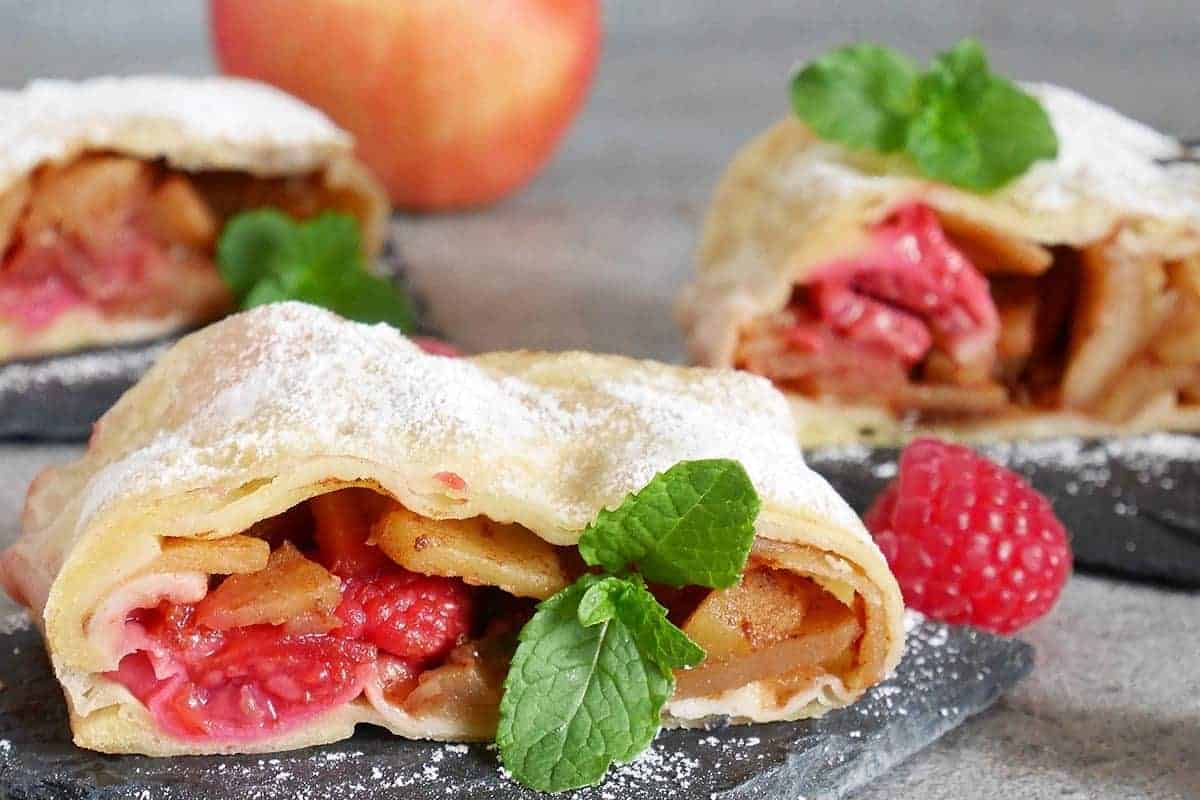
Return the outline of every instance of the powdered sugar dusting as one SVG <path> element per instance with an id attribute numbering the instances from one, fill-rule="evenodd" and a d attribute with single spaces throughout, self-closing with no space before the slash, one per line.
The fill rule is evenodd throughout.
<path id="1" fill-rule="evenodd" d="M 190 78 L 159 76 L 122 78 L 98 78 L 78 83 L 54 80 L 36 81 L 20 92 L 6 93 L 0 100 L 0 190 L 41 164 L 58 159 L 79 148 L 124 150 L 135 149 L 138 156 L 160 156 L 185 167 L 215 156 L 223 161 L 203 166 L 248 169 L 258 172 L 276 173 L 311 169 L 322 151 L 349 151 L 351 139 L 320 112 L 281 91 L 259 83 L 231 78 Z"/>
<path id="2" fill-rule="evenodd" d="M 1141 484 L 1158 483 L 1161 488 L 1170 490 L 1174 484 L 1170 473 L 1173 465 L 1182 462 L 1200 463 L 1200 437 L 1183 433 L 1158 432 L 1146 435 L 1099 440 L 1074 437 L 1064 437 L 981 444 L 975 448 L 991 460 L 1020 472 L 1029 473 L 1035 470 L 1052 470 L 1071 474 L 1064 487 L 1068 494 L 1090 493 L 1108 488 L 1114 465 L 1133 472 Z M 819 466 L 849 463 L 867 464 L 873 476 L 882 479 L 893 478 L 897 470 L 896 460 L 883 454 L 889 452 L 854 443 L 820 448 L 810 459 Z"/>
<path id="3" fill-rule="evenodd" d="M 1059 139 L 1059 152 L 1056 160 L 1038 163 L 1014 185 L 1014 191 L 1029 194 L 1035 207 L 1051 211 L 1067 210 L 1084 198 L 1094 198 L 1123 211 L 1168 218 L 1185 218 L 1200 226 L 1200 172 L 1191 164 L 1164 166 L 1155 160 L 1177 158 L 1183 151 L 1178 141 L 1070 90 L 1046 84 L 1038 84 L 1025 87 L 1045 106 Z"/>
<path id="4" fill-rule="evenodd" d="M 393 470 L 432 476 L 449 471 L 461 477 L 471 493 L 507 497 L 515 508 L 539 509 L 564 530 L 581 530 L 601 507 L 612 505 L 679 460 L 724 457 L 741 460 L 768 506 L 801 507 L 835 520 L 866 538 L 857 517 L 803 461 L 786 401 L 765 380 L 742 373 L 696 370 L 580 353 L 552 355 L 497 354 L 476 359 L 453 359 L 426 354 L 390 327 L 352 324 L 311 306 L 280 303 L 232 317 L 188 339 L 173 351 L 102 422 L 93 450 L 108 461 L 89 480 L 80 517 L 82 523 L 114 498 L 236 486 L 278 474 L 300 460 L 333 455 L 360 458 Z"/>

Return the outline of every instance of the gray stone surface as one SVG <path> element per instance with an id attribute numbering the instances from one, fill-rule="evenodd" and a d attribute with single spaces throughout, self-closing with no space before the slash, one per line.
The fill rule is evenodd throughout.
<path id="1" fill-rule="evenodd" d="M 783 78 L 789 65 L 834 43 L 870 37 L 899 43 L 921 54 L 967 33 L 983 37 L 1000 67 L 1023 78 L 1052 80 L 1083 90 L 1153 124 L 1181 134 L 1200 134 L 1200 94 L 1195 76 L 1200 14 L 1195 0 L 1066 0 L 1056 3 L 919 0 L 909 3 L 689 0 L 624 0 L 606 4 L 607 50 L 590 103 L 553 164 L 529 190 L 486 212 L 403 221 L 403 247 L 416 282 L 434 306 L 434 323 L 467 347 L 580 347 L 678 359 L 683 349 L 668 312 L 673 294 L 687 274 L 698 222 L 719 169 L 740 143 L 787 109 Z M 1200 599 L 1195 595 L 1077 576 L 1053 614 L 1026 634 L 1039 651 L 1037 670 L 1010 697 L 867 788 L 860 798 L 943 800 L 1099 798 L 1200 798 Z M 208 69 L 201 2 L 0 0 L 0 86 L 18 86 L 32 76 L 161 70 L 202 72 Z M 66 457 L 72 449 L 8 446 L 0 449 L 0 539 L 13 537 L 25 484 L 42 463 Z"/>

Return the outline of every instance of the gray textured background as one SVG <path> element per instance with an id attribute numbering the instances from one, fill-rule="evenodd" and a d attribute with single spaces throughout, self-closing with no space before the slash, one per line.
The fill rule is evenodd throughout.
<path id="1" fill-rule="evenodd" d="M 785 76 L 792 63 L 838 43 L 865 38 L 895 42 L 922 56 L 968 33 L 981 37 L 1001 69 L 1020 78 L 1049 80 L 1075 87 L 1169 131 L 1200 136 L 1200 2 L 1087 0 L 1029 3 L 935 2 L 733 2 L 714 0 L 624 0 L 606 4 L 606 52 L 590 102 L 553 164 L 529 190 L 488 211 L 397 222 L 415 281 L 432 302 L 434 319 L 448 335 L 472 349 L 507 347 L 580 347 L 678 359 L 683 349 L 668 313 L 670 299 L 687 273 L 698 220 L 719 170 L 740 142 L 786 110 Z M 1200 599 L 1193 595 L 1090 578 L 1074 578 L 1056 612 L 1025 634 L 1040 652 L 1035 675 L 993 712 L 974 720 L 864 792 L 863 799 L 972 800 L 976 798 L 1200 798 Z M 192 1 L 0 0 L 0 86 L 19 86 L 31 77 L 148 71 L 204 72 L 212 68 L 206 49 L 203 5 Z M 21 497 L 37 467 L 75 455 L 71 447 L 0 447 L 0 543 L 16 536 Z"/>

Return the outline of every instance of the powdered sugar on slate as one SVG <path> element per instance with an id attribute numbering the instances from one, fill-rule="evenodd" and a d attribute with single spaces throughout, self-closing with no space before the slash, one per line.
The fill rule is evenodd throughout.
<path id="1" fill-rule="evenodd" d="M 1200 438 L 1193 434 L 1160 432 L 1145 435 L 1098 440 L 1073 437 L 1059 437 L 1036 440 L 990 443 L 976 446 L 977 450 L 995 462 L 1027 475 L 1037 471 L 1052 471 L 1069 475 L 1063 487 L 1068 494 L 1098 494 L 1109 490 L 1114 466 L 1131 471 L 1141 485 L 1155 484 L 1166 491 L 1174 488 L 1172 466 L 1181 462 L 1200 463 Z M 810 454 L 810 461 L 819 468 L 849 463 L 867 465 L 873 477 L 884 479 L 894 477 L 896 470 L 895 452 L 854 443 L 823 448 Z"/>

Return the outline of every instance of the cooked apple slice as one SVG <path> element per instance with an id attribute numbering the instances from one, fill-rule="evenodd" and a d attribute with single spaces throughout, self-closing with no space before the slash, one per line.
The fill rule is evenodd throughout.
<path id="1" fill-rule="evenodd" d="M 1004 409 L 1009 401 L 1006 389 L 998 384 L 991 382 L 976 386 L 960 386 L 937 384 L 906 384 L 892 395 L 899 408 L 916 409 L 924 412 L 953 414 L 958 413 L 983 414 Z"/>
<path id="2" fill-rule="evenodd" d="M 790 585 L 776 583 L 771 588 L 751 589 L 743 593 L 745 604 L 727 609 L 727 619 L 755 620 L 746 624 L 752 632 L 730 649 L 721 650 L 719 645 L 733 643 L 733 633 L 727 623 L 723 641 L 713 641 L 707 621 L 699 627 L 693 624 L 696 614 L 684 626 L 684 631 L 704 647 L 704 637 L 710 641 L 705 662 L 695 669 L 677 671 L 677 697 L 709 696 L 758 681 L 789 677 L 835 661 L 844 655 L 862 633 L 862 627 L 853 610 L 808 580 L 790 573 L 764 570 L 746 574 L 785 576 Z M 799 596 L 803 596 L 801 613 L 792 610 Z M 713 594 L 717 597 L 733 590 Z"/>
<path id="3" fill-rule="evenodd" d="M 1062 401 L 1069 408 L 1089 408 L 1099 403 L 1106 388 L 1156 334 L 1171 312 L 1175 296 L 1164 291 L 1167 279 L 1164 264 L 1155 260 L 1118 253 L 1101 246 L 1084 249 L 1081 260 L 1084 273 L 1083 290 L 1073 329 L 1070 357 L 1062 381 Z"/>
<path id="4" fill-rule="evenodd" d="M 233 575 L 208 594 L 197 606 L 197 623 L 213 629 L 223 630 L 260 624 L 280 625 L 289 624 L 289 629 L 297 633 L 332 629 L 340 623 L 333 614 L 341 599 L 340 580 L 318 564 L 306 558 L 288 541 L 271 553 L 265 570 L 247 575 Z"/>
<path id="5" fill-rule="evenodd" d="M 262 539 L 244 535 L 236 535 L 215 540 L 169 538 L 162 541 L 160 557 L 153 566 L 155 572 L 195 571 L 210 574 L 226 575 L 255 573 L 267 568 L 271 547 Z"/>
<path id="6" fill-rule="evenodd" d="M 418 684 L 405 697 L 403 707 L 406 712 L 417 717 L 444 713 L 450 708 L 458 721 L 464 723 L 469 737 L 489 740 L 495 735 L 505 675 L 516 647 L 516 635 L 502 634 L 463 644 L 452 651 L 444 665 L 420 675 Z"/>
<path id="7" fill-rule="evenodd" d="M 117 156 L 88 156 L 63 167 L 50 168 L 41 176 L 31 197 L 22 228 L 24 236 L 31 240 L 46 231 L 53 231 L 74 235 L 88 242 L 98 229 L 123 220 L 124 216 L 141 206 L 151 189 L 151 169 L 139 160 Z"/>
<path id="8" fill-rule="evenodd" d="M 422 517 L 406 509 L 398 508 L 383 516 L 373 528 L 372 539 L 386 555 L 405 568 L 419 573 L 461 578 L 471 585 L 495 586 L 515 596 L 545 599 L 569 584 L 569 577 L 554 547 L 518 525 L 496 523 L 481 517 L 464 520 L 436 520 Z"/>
<path id="9" fill-rule="evenodd" d="M 1000 232 L 967 216 L 939 210 L 938 215 L 941 226 L 954 243 L 977 269 L 985 273 L 1005 273 L 1036 276 L 1045 273 L 1053 264 L 1053 256 L 1048 250 L 1031 241 Z"/>
<path id="10" fill-rule="evenodd" d="M 368 543 L 371 521 L 377 517 L 381 503 L 391 502 L 386 498 L 366 488 L 350 488 L 311 498 L 309 504 L 315 524 L 314 537 L 320 552 L 322 562 L 336 575 L 345 576 L 372 573 L 388 565 L 386 557 Z"/>
<path id="11" fill-rule="evenodd" d="M 1143 360 L 1128 364 L 1106 390 L 1095 406 L 1095 413 L 1103 418 L 1117 422 L 1124 422 L 1134 417 L 1138 412 L 1151 406 L 1156 397 L 1172 396 L 1181 389 L 1194 383 L 1200 375 L 1200 365 L 1192 364 L 1165 365 L 1149 363 Z"/>
<path id="12" fill-rule="evenodd" d="M 1161 362 L 1174 365 L 1200 363 L 1200 256 L 1187 260 L 1168 264 L 1167 269 L 1171 289 L 1178 298 L 1169 321 L 1163 325 L 1151 347 L 1151 352 Z"/>
<path id="13" fill-rule="evenodd" d="M 811 581 L 784 570 L 756 569 L 746 573 L 737 586 L 713 592 L 703 600 L 682 626 L 683 631 L 706 651 L 708 661 L 740 657 L 784 639 L 797 635 L 802 629 L 807 609 L 815 593 L 820 591 Z"/>
<path id="14" fill-rule="evenodd" d="M 775 679 L 787 680 L 798 673 L 817 674 L 815 667 L 833 662 L 842 657 L 862 633 L 862 626 L 849 609 L 839 604 L 840 609 L 831 609 L 834 613 L 821 616 L 821 624 L 810 624 L 809 629 L 799 636 L 783 640 L 764 649 L 734 660 L 704 664 L 694 670 L 676 671 L 677 687 L 675 697 L 680 698 L 714 695 L 759 681 Z"/>
<path id="15" fill-rule="evenodd" d="M 26 207 L 30 194 L 30 184 L 27 179 L 23 179 L 0 195 L 0 258 L 4 255 L 8 248 L 17 225 Z"/>
<path id="16" fill-rule="evenodd" d="M 165 179 L 152 193 L 147 211 L 148 222 L 164 241 L 181 243 L 203 253 L 209 251 L 215 241 L 218 230 L 218 223 L 212 211 L 188 178 L 181 175 L 173 175 Z"/>

